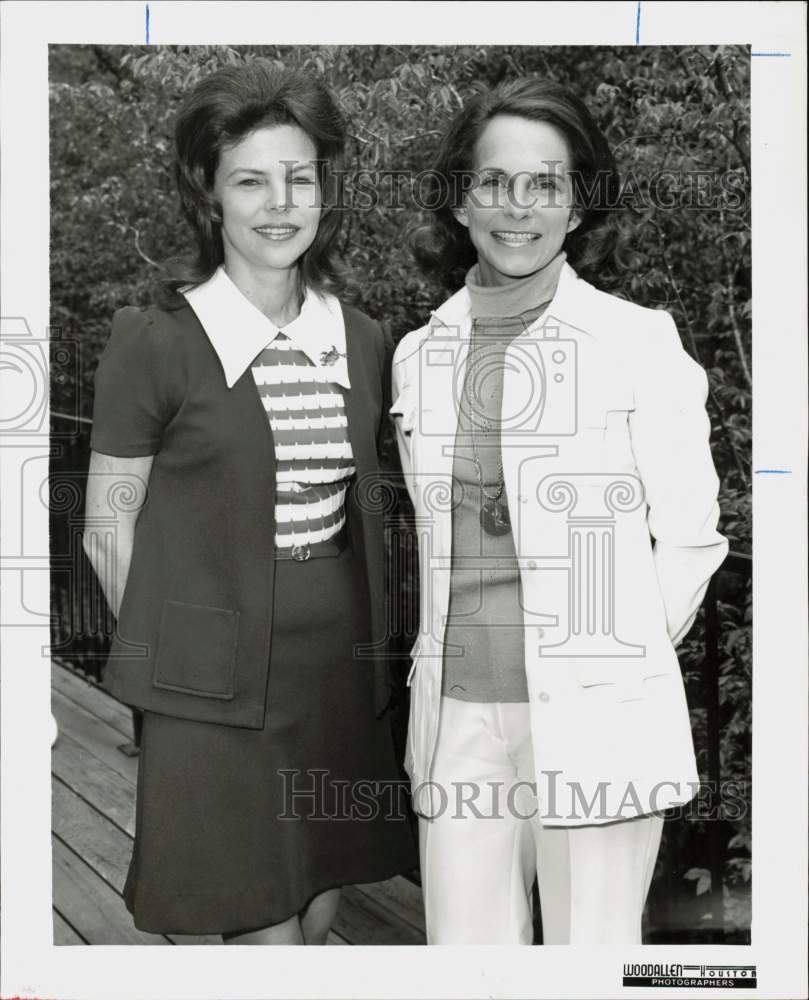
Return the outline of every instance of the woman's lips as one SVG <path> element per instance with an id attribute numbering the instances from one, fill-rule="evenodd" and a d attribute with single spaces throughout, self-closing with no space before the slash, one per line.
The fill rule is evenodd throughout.
<path id="1" fill-rule="evenodd" d="M 298 231 L 298 227 L 285 224 L 279 225 L 271 225 L 253 228 L 255 232 L 263 238 L 272 241 L 281 241 L 291 239 Z"/>
<path id="2" fill-rule="evenodd" d="M 517 248 L 526 246 L 540 239 L 540 234 L 515 231 L 492 231 L 491 235 L 496 241 L 505 246 Z"/>

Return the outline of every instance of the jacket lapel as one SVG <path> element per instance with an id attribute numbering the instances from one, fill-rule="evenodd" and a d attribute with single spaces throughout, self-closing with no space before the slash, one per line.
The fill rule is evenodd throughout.
<path id="1" fill-rule="evenodd" d="M 348 426 L 348 434 L 353 454 L 358 480 L 365 474 L 377 470 L 378 466 L 374 421 L 372 385 L 374 360 L 360 343 L 353 325 L 346 320 L 346 349 L 349 378 L 351 389 L 342 388 Z"/>

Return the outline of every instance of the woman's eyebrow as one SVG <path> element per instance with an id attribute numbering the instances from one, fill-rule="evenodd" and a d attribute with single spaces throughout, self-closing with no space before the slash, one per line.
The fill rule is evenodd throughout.
<path id="1" fill-rule="evenodd" d="M 294 173 L 309 170 L 315 170 L 315 161 L 282 161 L 289 172 Z"/>
<path id="2" fill-rule="evenodd" d="M 564 172 L 559 169 L 561 165 L 560 161 L 550 160 L 546 162 L 551 166 L 543 167 L 533 171 L 523 170 L 516 171 L 515 174 L 510 174 L 501 167 L 493 166 L 483 166 L 479 167 L 477 172 L 480 174 L 488 174 L 502 176 L 527 176 L 533 178 L 558 178 L 562 176 Z"/>
<path id="3" fill-rule="evenodd" d="M 242 167 L 238 167 L 231 170 L 227 176 L 229 178 L 239 173 L 244 173 L 253 175 L 264 176 L 265 171 L 256 168 Z"/>
<path id="4" fill-rule="evenodd" d="M 307 170 L 315 170 L 315 165 L 313 161 L 280 161 L 285 167 L 287 173 L 295 173 Z M 259 168 L 245 167 L 236 167 L 226 176 L 229 178 L 237 174 L 241 173 L 258 176 L 263 176 L 268 172 Z"/>

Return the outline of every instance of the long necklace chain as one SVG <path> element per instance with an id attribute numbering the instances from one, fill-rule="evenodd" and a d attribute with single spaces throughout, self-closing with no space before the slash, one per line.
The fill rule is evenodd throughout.
<path id="1" fill-rule="evenodd" d="M 493 494 L 489 493 L 483 483 L 482 466 L 479 456 L 475 434 L 475 410 L 472 399 L 470 397 L 469 384 L 474 377 L 474 359 L 470 359 L 472 363 L 464 380 L 464 396 L 470 416 L 470 433 L 476 474 L 480 490 L 487 500 L 498 501 L 503 494 L 505 486 L 502 459 L 502 452 L 498 450 L 498 483 L 497 492 Z M 484 433 L 489 433 L 491 429 L 490 421 L 483 419 L 482 424 Z"/>

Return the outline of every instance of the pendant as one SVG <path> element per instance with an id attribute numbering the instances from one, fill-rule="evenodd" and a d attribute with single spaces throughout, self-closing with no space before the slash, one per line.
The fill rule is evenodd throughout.
<path id="1" fill-rule="evenodd" d="M 495 500 L 487 500 L 480 509 L 480 524 L 487 533 L 494 536 L 501 536 L 509 533 L 511 529 L 510 519 L 507 506 Z"/>

